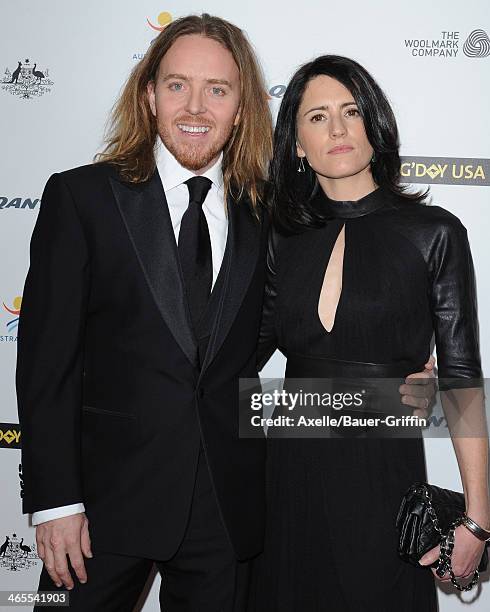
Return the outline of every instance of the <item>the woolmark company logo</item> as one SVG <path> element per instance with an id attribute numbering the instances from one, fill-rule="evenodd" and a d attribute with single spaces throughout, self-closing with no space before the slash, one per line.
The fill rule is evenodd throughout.
<path id="1" fill-rule="evenodd" d="M 16 572 L 24 570 L 28 570 L 37 564 L 39 560 L 34 542 L 26 543 L 24 538 L 19 538 L 16 533 L 12 533 L 4 535 L 3 539 L 0 537 L 0 568 L 7 571 Z"/>
<path id="2" fill-rule="evenodd" d="M 490 38 L 484 30 L 478 29 L 470 33 L 462 48 L 466 56 L 471 57 L 484 58 L 490 56 Z"/>
<path id="3" fill-rule="evenodd" d="M 408 183 L 440 184 L 457 185 L 490 186 L 490 159 L 472 158 L 415 157 L 406 156 L 402 158 L 401 169 L 401 182 Z"/>
<path id="4" fill-rule="evenodd" d="M 7 67 L 4 73 L 4 77 L 1 82 L 1 88 L 6 91 L 23 99 L 30 99 L 34 97 L 39 97 L 50 91 L 54 83 L 49 76 L 49 71 L 47 68 L 40 70 L 36 62 L 31 62 L 28 58 L 23 61 L 18 61 L 17 67 L 11 69 Z"/>
<path id="5" fill-rule="evenodd" d="M 413 38 L 404 40 L 405 46 L 412 56 L 417 57 L 450 58 L 455 58 L 461 55 L 461 46 L 464 55 L 470 58 L 485 58 L 490 56 L 490 39 L 487 33 L 481 29 L 475 29 L 466 37 L 458 31 L 441 31 L 438 37 L 434 38 Z"/>

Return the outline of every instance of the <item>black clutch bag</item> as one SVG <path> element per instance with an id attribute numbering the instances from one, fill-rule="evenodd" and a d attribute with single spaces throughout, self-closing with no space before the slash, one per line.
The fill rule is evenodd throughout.
<path id="1" fill-rule="evenodd" d="M 403 498 L 397 515 L 396 524 L 399 534 L 398 554 L 404 560 L 420 567 L 419 561 L 424 554 L 439 544 L 441 545 L 441 554 L 435 565 L 437 574 L 442 577 L 448 571 L 453 585 L 460 590 L 469 590 L 478 583 L 479 572 L 486 571 L 488 564 L 488 551 L 485 547 L 480 563 L 470 583 L 464 586 L 459 584 L 451 568 L 451 555 L 454 544 L 454 529 L 462 523 L 465 510 L 464 494 L 424 483 L 415 483 L 408 489 Z"/>

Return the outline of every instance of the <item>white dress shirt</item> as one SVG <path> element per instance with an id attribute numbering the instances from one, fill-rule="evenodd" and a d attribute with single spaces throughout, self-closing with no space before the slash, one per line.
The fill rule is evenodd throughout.
<path id="1" fill-rule="evenodd" d="M 208 226 L 210 237 L 212 255 L 213 277 L 213 287 L 222 263 L 227 240 L 228 222 L 223 192 L 222 153 L 216 163 L 202 175 L 212 180 L 212 185 L 203 204 L 203 210 Z M 178 243 L 181 221 L 189 203 L 189 192 L 185 181 L 193 177 L 195 173 L 183 167 L 163 144 L 159 138 L 156 154 L 157 169 L 161 178 L 167 202 L 176 242 Z M 85 508 L 82 502 L 68 505 L 36 512 L 32 514 L 32 524 L 36 525 L 50 520 L 84 512 Z"/>

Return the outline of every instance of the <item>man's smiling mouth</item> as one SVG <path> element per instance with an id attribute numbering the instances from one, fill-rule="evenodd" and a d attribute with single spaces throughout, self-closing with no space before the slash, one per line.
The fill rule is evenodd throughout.
<path id="1" fill-rule="evenodd" d="M 181 131 L 189 133 L 207 133 L 211 128 L 208 126 L 195 126 L 183 124 L 177 124 L 177 126 Z"/>

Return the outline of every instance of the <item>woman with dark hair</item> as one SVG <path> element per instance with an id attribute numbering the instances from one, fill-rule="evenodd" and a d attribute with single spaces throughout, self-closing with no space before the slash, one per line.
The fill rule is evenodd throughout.
<path id="1" fill-rule="evenodd" d="M 278 346 L 287 358 L 286 379 L 348 379 L 364 383 L 375 378 L 396 380 L 421 369 L 431 352 L 431 340 L 435 333 L 440 377 L 464 382 L 452 386 L 479 387 L 481 377 L 473 267 L 465 229 L 456 217 L 438 206 L 425 206 L 425 194 L 411 194 L 401 185 L 398 132 L 393 112 L 383 92 L 368 72 L 353 60 L 336 56 L 322 56 L 298 69 L 285 93 L 278 116 L 271 173 L 273 188 L 272 206 L 276 229 L 270 243 L 269 274 L 260 343 L 263 364 Z M 385 429 L 367 426 L 357 431 L 332 427 L 328 439 L 304 439 L 308 432 L 282 440 L 278 427 L 270 431 L 268 470 L 268 522 L 264 555 L 257 564 L 251 609 L 257 612 L 434 612 L 438 607 L 432 571 L 407 564 L 398 557 L 395 521 L 402 497 L 412 483 L 427 481 L 422 436 L 401 430 L 395 438 Z M 490 529 L 490 508 L 488 490 L 488 439 L 485 434 L 459 438 L 451 430 L 466 499 L 466 513 L 484 529 Z M 452 563 L 456 577 L 470 576 L 479 563 L 485 544 L 463 525 L 457 528 Z M 438 546 L 426 554 L 420 564 L 430 565 L 438 559 Z"/>

